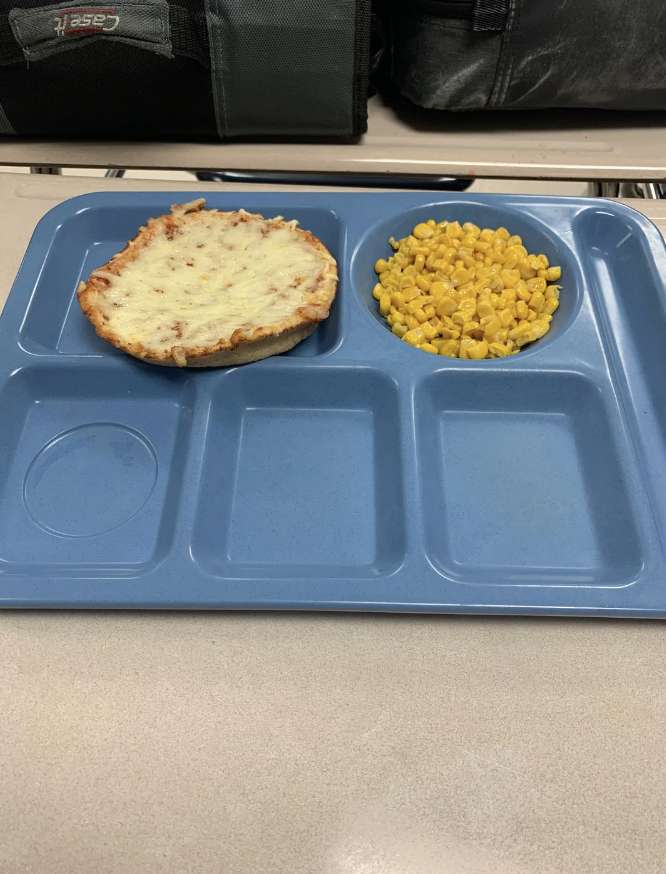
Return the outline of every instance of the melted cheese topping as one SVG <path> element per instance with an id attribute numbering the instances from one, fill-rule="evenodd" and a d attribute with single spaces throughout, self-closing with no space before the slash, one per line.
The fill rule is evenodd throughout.
<path id="1" fill-rule="evenodd" d="M 230 339 L 235 330 L 262 326 L 269 328 L 294 315 L 299 307 L 320 302 L 318 287 L 323 276 L 330 274 L 331 257 L 316 248 L 291 223 L 276 227 L 257 217 L 239 221 L 239 214 L 204 211 L 187 217 L 172 239 L 163 227 L 134 260 L 127 264 L 118 277 L 103 269 L 92 274 L 108 279 L 110 286 L 98 295 L 97 304 L 108 319 L 107 326 L 124 341 L 142 343 L 147 350 L 166 354 L 175 345 L 186 348 L 209 347 Z"/>

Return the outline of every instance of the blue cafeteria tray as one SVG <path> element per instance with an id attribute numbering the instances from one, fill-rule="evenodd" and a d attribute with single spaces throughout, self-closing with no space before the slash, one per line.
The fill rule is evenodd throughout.
<path id="1" fill-rule="evenodd" d="M 325 242 L 340 263 L 340 290 L 330 318 L 290 353 L 242 367 L 204 371 L 159 368 L 134 360 L 100 340 L 75 303 L 76 284 L 123 246 L 146 220 L 196 193 L 99 193 L 76 198 L 54 208 L 38 225 L 0 322 L 0 605 L 19 607 L 285 608 L 451 612 L 661 616 L 666 613 L 666 313 L 664 244 L 657 230 L 637 212 L 611 202 L 573 198 L 367 193 L 209 193 L 207 206 L 295 218 Z M 563 268 L 561 303 L 546 337 L 512 358 L 477 362 L 445 359 L 413 349 L 390 334 L 372 298 L 374 260 L 389 253 L 388 242 L 429 217 L 505 227 Z"/>

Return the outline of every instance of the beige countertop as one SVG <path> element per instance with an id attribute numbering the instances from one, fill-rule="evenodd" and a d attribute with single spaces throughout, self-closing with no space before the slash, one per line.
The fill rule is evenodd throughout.
<path id="1" fill-rule="evenodd" d="M 368 132 L 357 142 L 285 143 L 245 142 L 174 143 L 70 142 L 22 140 L 14 137 L 0 137 L 0 164 L 72 167 L 265 170 L 400 174 L 428 174 L 487 177 L 629 181 L 634 180 L 660 181 L 666 178 L 665 113 L 607 112 L 596 110 L 563 110 L 520 112 L 447 113 L 421 109 L 406 101 L 385 102 L 378 94 L 368 102 Z"/>
<path id="2" fill-rule="evenodd" d="M 666 635 L 660 622 L 306 614 L 276 614 L 0 612 L 0 873 L 18 874 L 382 874 L 662 874 L 666 857 Z M 182 184 L 111 180 L 37 179 L 6 175 L 0 181 L 5 220 L 0 261 L 0 299 L 5 297 L 36 220 L 59 200 L 90 189 L 183 189 Z M 660 204 L 638 203 L 666 228 L 666 210 Z"/>

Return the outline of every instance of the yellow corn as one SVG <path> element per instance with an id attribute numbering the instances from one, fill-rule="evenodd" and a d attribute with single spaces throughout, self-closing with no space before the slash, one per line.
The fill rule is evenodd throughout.
<path id="1" fill-rule="evenodd" d="M 518 353 L 521 347 L 546 335 L 559 304 L 560 286 L 555 284 L 561 277 L 561 267 L 551 265 L 546 255 L 528 253 L 519 235 L 511 236 L 506 228 L 482 228 L 470 222 L 464 224 L 428 219 L 414 226 L 413 233 L 400 240 L 389 239 L 392 255 L 377 260 L 374 267 L 379 280 L 371 293 L 379 304 L 379 310 L 394 334 L 412 345 L 434 354 L 472 359 L 499 358 Z"/>
<path id="2" fill-rule="evenodd" d="M 516 283 L 515 289 L 517 298 L 521 300 L 526 302 L 530 300 L 531 294 L 524 280 L 520 280 L 520 281 Z"/>
<path id="3" fill-rule="evenodd" d="M 513 316 L 511 309 L 507 308 L 499 311 L 498 316 L 499 321 L 502 328 L 508 327 L 512 320 Z"/>
<path id="4" fill-rule="evenodd" d="M 498 357 L 505 357 L 508 353 L 509 350 L 507 348 L 503 343 L 499 342 L 493 342 L 488 345 L 488 351 L 492 353 Z"/>
<path id="5" fill-rule="evenodd" d="M 550 327 L 548 322 L 537 319 L 532 324 L 532 331 L 535 333 L 537 338 L 541 338 L 543 336 L 549 331 Z"/>
<path id="6" fill-rule="evenodd" d="M 458 355 L 460 347 L 460 341 L 455 339 L 446 340 L 439 345 L 439 354 L 444 357 L 456 358 Z"/>
<path id="7" fill-rule="evenodd" d="M 435 339 L 438 335 L 438 331 L 430 322 L 426 322 L 421 325 L 421 330 L 423 331 L 424 335 L 428 341 Z"/>
<path id="8" fill-rule="evenodd" d="M 546 289 L 547 285 L 546 280 L 538 277 L 527 281 L 527 287 L 531 293 L 544 293 Z"/>
<path id="9" fill-rule="evenodd" d="M 544 305 L 544 295 L 540 292 L 533 293 L 529 303 L 529 307 L 533 310 L 538 313 L 540 312 Z"/>
<path id="10" fill-rule="evenodd" d="M 404 334 L 402 339 L 410 345 L 414 346 L 418 346 L 426 340 L 425 336 L 423 332 L 420 328 L 415 328 L 417 329 L 409 330 Z"/>
<path id="11" fill-rule="evenodd" d="M 478 341 L 468 348 L 468 354 L 470 359 L 479 360 L 483 359 L 487 356 L 489 347 L 487 343 L 483 340 Z"/>
<path id="12" fill-rule="evenodd" d="M 520 337 L 516 339 L 516 345 L 521 348 L 524 345 L 537 339 L 538 339 L 536 332 L 531 330 L 526 333 Z"/>
<path id="13" fill-rule="evenodd" d="M 457 310 L 458 304 L 454 299 L 448 296 L 445 296 L 438 299 L 435 305 L 436 314 L 441 317 L 452 315 Z"/>

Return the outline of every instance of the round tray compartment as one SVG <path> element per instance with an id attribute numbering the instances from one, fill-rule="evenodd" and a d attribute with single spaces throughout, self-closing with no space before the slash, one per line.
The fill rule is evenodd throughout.
<path id="1" fill-rule="evenodd" d="M 353 284 L 368 312 L 376 323 L 387 333 L 391 333 L 386 321 L 379 313 L 378 304 L 371 293 L 378 280 L 373 267 L 379 258 L 388 258 L 392 253 L 388 238 L 400 239 L 410 234 L 415 226 L 432 218 L 436 221 L 458 221 L 461 225 L 469 221 L 480 227 L 506 227 L 510 233 L 520 235 L 529 253 L 546 254 L 551 264 L 561 266 L 562 278 L 556 283 L 562 285 L 560 305 L 553 316 L 550 331 L 542 338 L 521 349 L 520 356 L 537 352 L 554 342 L 574 321 L 582 300 L 582 275 L 574 253 L 561 237 L 553 233 L 547 224 L 546 208 L 553 210 L 552 204 L 544 204 L 544 215 L 538 219 L 533 213 L 521 210 L 519 206 L 477 201 L 461 198 L 419 206 L 396 215 L 372 226 L 359 242 L 353 256 L 351 272 Z M 510 355 L 507 359 L 487 359 L 486 364 L 499 364 L 516 358 Z M 453 362 L 460 359 L 446 359 Z"/>

